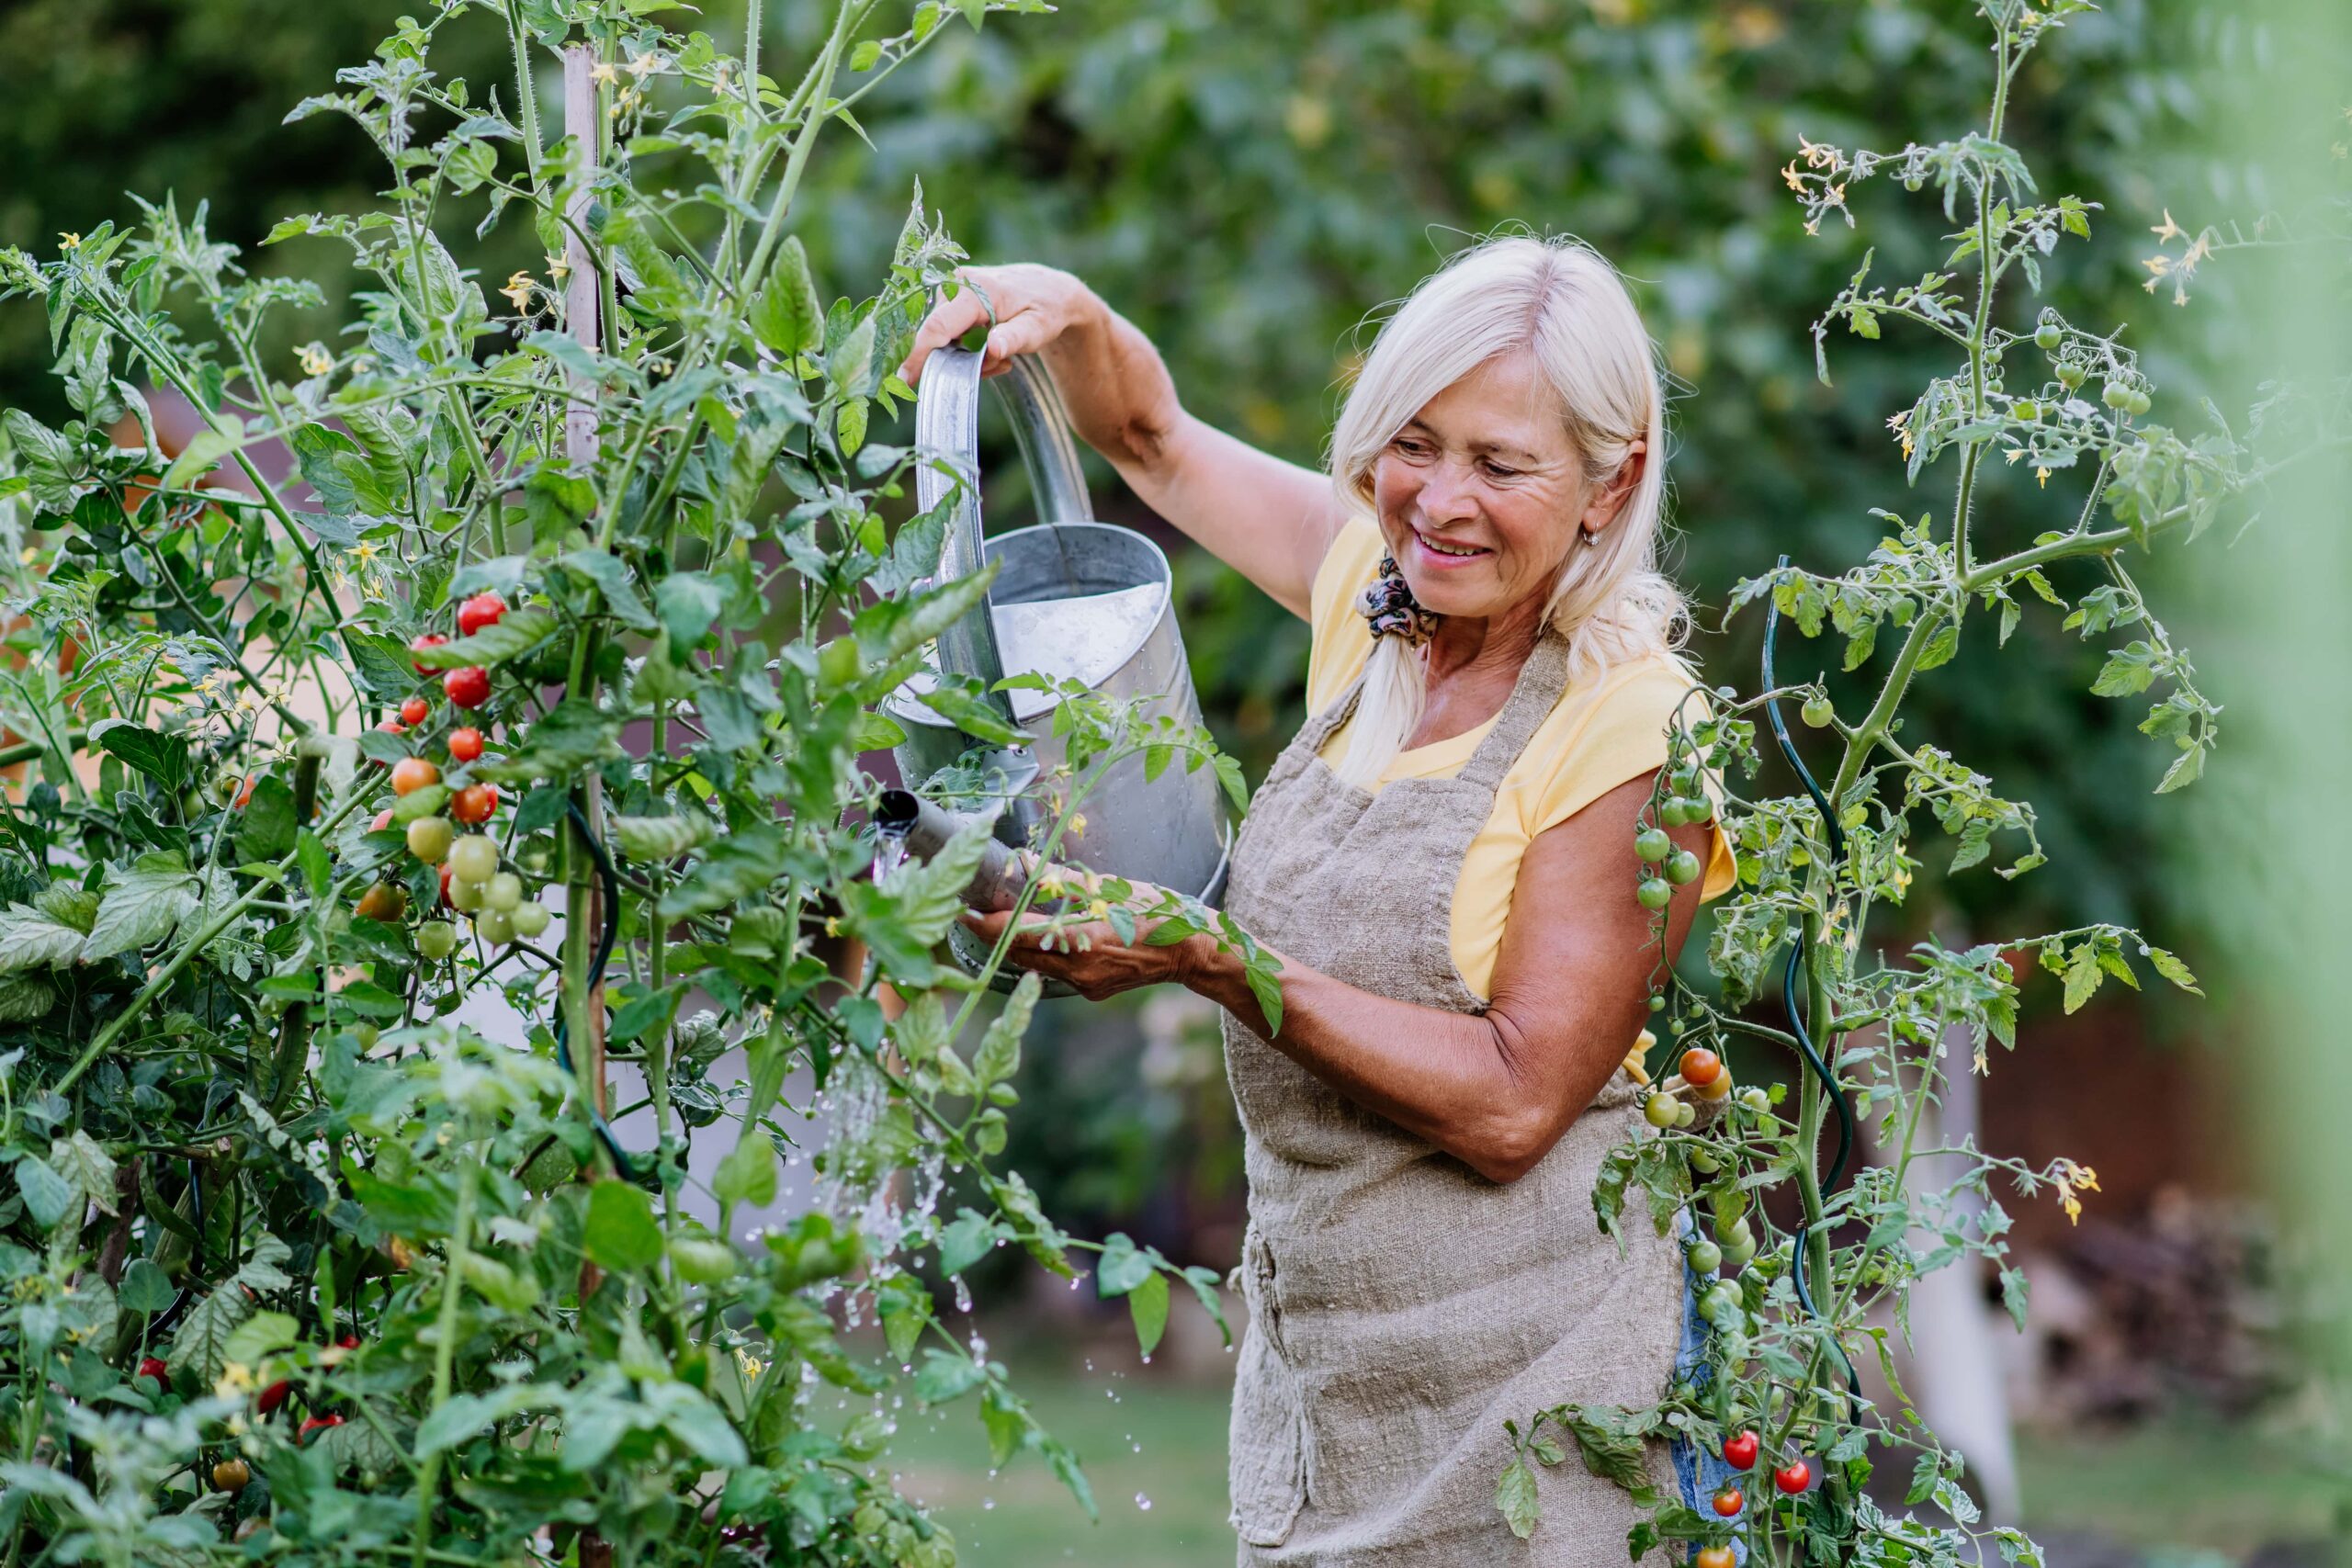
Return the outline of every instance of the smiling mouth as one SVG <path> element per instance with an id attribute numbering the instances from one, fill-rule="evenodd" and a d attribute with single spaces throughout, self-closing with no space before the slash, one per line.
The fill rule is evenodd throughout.
<path id="1" fill-rule="evenodd" d="M 1417 532 L 1416 540 L 1433 554 L 1451 558 L 1474 558 L 1494 553 L 1486 547 L 1459 544 L 1449 544 Z"/>

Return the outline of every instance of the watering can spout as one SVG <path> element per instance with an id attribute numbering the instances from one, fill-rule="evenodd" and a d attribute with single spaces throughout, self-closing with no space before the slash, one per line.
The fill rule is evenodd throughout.
<path id="1" fill-rule="evenodd" d="M 870 819 L 879 838 L 898 842 L 910 859 L 927 863 L 956 835 L 982 817 L 954 812 L 901 788 L 883 791 Z M 959 896 L 967 906 L 984 913 L 1011 909 L 1016 905 L 1027 881 L 1027 872 L 1021 853 L 993 840 L 983 848 L 979 867 Z"/>

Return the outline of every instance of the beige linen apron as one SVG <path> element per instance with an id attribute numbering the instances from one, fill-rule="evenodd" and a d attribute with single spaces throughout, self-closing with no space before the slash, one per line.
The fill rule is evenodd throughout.
<path id="1" fill-rule="evenodd" d="M 1623 1565 L 1634 1513 L 1624 1491 L 1589 1473 L 1577 1459 L 1537 1471 L 1542 1523 L 1524 1543 L 1510 1533 L 1493 1499 L 1509 1451 L 1503 1422 L 1567 1400 L 1648 1405 L 1664 1393 L 1685 1320 L 1684 1272 L 1678 1248 L 1639 1222 L 1625 1226 L 1626 1254 L 1598 1230 L 1589 1194 L 1604 1155 L 1634 1134 L 1638 1088 L 1620 1073 L 1540 1163 L 1518 1181 L 1501 1186 L 1329 1087 L 1227 1014 L 1227 1066 L 1245 1131 L 1250 1219 L 1239 1275 L 1250 1318 L 1238 1357 L 1228 1474 L 1242 1565 L 1572 1568 Z M 1455 778 L 1395 780 L 1374 795 L 1341 783 L 1317 752 L 1355 707 L 1362 679 L 1295 737 L 1257 795 L 1237 848 L 1227 907 L 1242 927 L 1292 959 L 1373 994 L 1472 1015 L 1487 1007 L 1464 983 L 1450 953 L 1451 902 L 1465 851 L 1491 811 L 1498 785 L 1566 686 L 1566 644 L 1548 634 L 1532 652 L 1491 730 Z M 1661 1446 L 1651 1458 L 1660 1485 L 1676 1482 Z"/>

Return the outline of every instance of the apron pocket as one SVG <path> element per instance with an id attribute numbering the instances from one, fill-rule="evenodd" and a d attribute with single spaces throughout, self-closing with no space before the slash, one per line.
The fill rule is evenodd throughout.
<path id="1" fill-rule="evenodd" d="M 1304 1414 L 1295 1376 L 1280 1353 L 1277 1296 L 1272 1288 L 1272 1259 L 1253 1226 L 1246 1234 L 1241 1270 L 1244 1298 L 1250 1314 L 1238 1354 L 1229 1434 L 1230 1521 L 1244 1541 L 1261 1547 L 1279 1546 L 1287 1539 L 1306 1498 Z"/>

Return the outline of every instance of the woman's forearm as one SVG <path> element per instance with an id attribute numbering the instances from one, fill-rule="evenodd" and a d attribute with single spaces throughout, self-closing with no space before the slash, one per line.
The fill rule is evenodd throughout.
<path id="1" fill-rule="evenodd" d="M 1293 962 L 1282 973 L 1283 1025 L 1272 1033 L 1238 960 L 1197 936 L 1189 940 L 1188 987 L 1227 1010 L 1309 1072 L 1351 1100 L 1432 1144 L 1498 1183 L 1514 1180 L 1539 1161 L 1566 1127 L 1557 1107 L 1588 1105 L 1623 1060 L 1623 1048 L 1577 1052 L 1594 1060 L 1560 1062 L 1561 1042 L 1613 1038 L 1577 1019 L 1557 1020 L 1539 1047 L 1505 1013 L 1466 1014 L 1382 998 Z M 1565 1069 L 1579 1080 L 1564 1094 L 1555 1079 Z"/>

